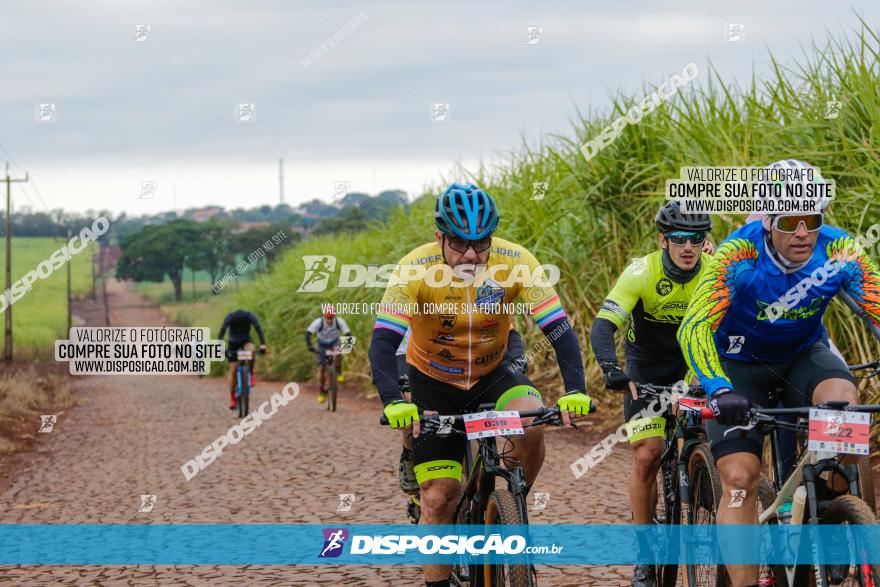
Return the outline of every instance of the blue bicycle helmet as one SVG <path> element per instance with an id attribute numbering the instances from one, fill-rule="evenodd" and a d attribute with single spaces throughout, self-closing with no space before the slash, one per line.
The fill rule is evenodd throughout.
<path id="1" fill-rule="evenodd" d="M 499 218 L 497 207 L 493 199 L 476 185 L 452 183 L 437 201 L 435 207 L 435 225 L 444 235 L 458 237 L 468 240 L 478 240 L 490 235 L 497 229 Z"/>

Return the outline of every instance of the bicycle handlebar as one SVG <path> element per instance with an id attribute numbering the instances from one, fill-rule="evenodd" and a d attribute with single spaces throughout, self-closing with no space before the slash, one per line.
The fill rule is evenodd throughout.
<path id="1" fill-rule="evenodd" d="M 520 418 L 532 418 L 547 419 L 547 422 L 539 422 L 539 424 L 550 423 L 550 416 L 561 416 L 561 411 L 559 407 L 547 408 L 549 407 L 543 407 L 533 410 L 517 411 Z M 454 418 L 454 423 L 460 423 L 464 421 L 464 414 L 448 416 L 437 414 L 438 415 L 421 416 L 421 420 L 422 424 L 429 423 L 434 423 L 439 424 L 441 416 L 445 418 L 450 417 Z M 379 419 L 379 425 L 390 425 L 387 418 L 383 413 Z M 595 412 L 595 406 L 591 405 L 591 412 Z M 533 423 L 530 425 L 538 425 Z"/>
<path id="2" fill-rule="evenodd" d="M 839 402 L 833 401 L 817 405 L 788 408 L 769 408 L 753 407 L 749 409 L 748 423 L 761 426 L 765 433 L 774 427 L 781 426 L 795 430 L 800 425 L 787 422 L 782 422 L 776 417 L 789 415 L 794 416 L 809 416 L 810 409 L 821 409 L 868 413 L 880 413 L 880 405 L 850 405 L 846 402 Z M 709 408 L 703 408 L 702 417 L 706 419 L 714 419 L 714 415 Z"/>
<path id="3" fill-rule="evenodd" d="M 876 360 L 871 362 L 867 363 L 852 365 L 848 365 L 848 369 L 851 371 L 855 371 L 869 369 L 876 369 L 880 368 L 880 360 Z"/>

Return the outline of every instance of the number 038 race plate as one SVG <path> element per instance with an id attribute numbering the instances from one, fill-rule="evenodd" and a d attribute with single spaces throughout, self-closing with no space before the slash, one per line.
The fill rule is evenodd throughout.
<path id="1" fill-rule="evenodd" d="M 809 419 L 808 450 L 865 455 L 869 455 L 869 440 L 870 414 L 865 413 L 818 409 L 811 409 Z"/>
<path id="2" fill-rule="evenodd" d="M 525 434 L 517 411 L 488 411 L 464 415 L 464 422 L 468 440 L 472 440 L 495 436 L 510 435 L 520 435 Z"/>

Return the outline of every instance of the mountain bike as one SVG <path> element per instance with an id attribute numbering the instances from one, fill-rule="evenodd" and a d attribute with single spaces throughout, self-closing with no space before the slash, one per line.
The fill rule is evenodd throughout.
<path id="1" fill-rule="evenodd" d="M 518 466 L 503 467 L 502 461 L 506 453 L 499 452 L 495 437 L 522 434 L 524 428 L 549 424 L 559 426 L 563 425 L 560 409 L 543 407 L 527 411 L 496 411 L 494 402 L 479 405 L 477 413 L 458 415 L 434 415 L 420 417 L 421 434 L 436 434 L 442 436 L 453 434 L 465 434 L 469 441 L 463 464 L 463 488 L 454 513 L 454 524 L 471 525 L 528 525 L 524 470 Z M 481 587 L 498 586 L 533 587 L 536 583 L 533 566 L 529 564 L 491 564 L 487 556 L 483 563 L 461 562 L 453 565 L 452 582 L 458 586 Z M 507 489 L 495 489 L 497 477 L 504 479 Z M 534 418 L 530 424 L 522 425 L 521 418 Z M 387 419 L 382 415 L 379 422 L 387 425 Z M 595 411 L 595 406 L 591 406 L 591 412 Z"/>
<path id="2" fill-rule="evenodd" d="M 662 386 L 635 383 L 637 390 L 644 396 L 660 399 L 665 397 L 668 404 L 664 416 L 666 423 L 664 434 L 666 449 L 661 457 L 657 480 L 657 503 L 654 516 L 654 524 L 681 524 L 714 523 L 714 512 L 721 493 L 720 478 L 711 453 L 705 430 L 702 425 L 702 417 L 706 404 L 705 395 L 699 386 Z M 681 570 L 682 583 L 688 587 L 716 585 L 714 567 L 704 567 L 696 565 L 684 565 L 680 570 L 678 565 L 660 564 L 655 566 L 658 587 L 675 587 Z M 712 515 L 706 520 L 707 513 Z"/>
<path id="3" fill-rule="evenodd" d="M 328 349 L 323 349 L 319 347 L 317 351 L 324 354 L 322 367 L 321 368 L 325 370 L 325 374 L 329 381 L 328 395 L 327 400 L 327 407 L 328 411 L 336 412 L 337 403 L 337 394 L 338 390 L 337 371 L 335 356 L 342 354 L 340 350 L 336 348 Z"/>
<path id="4" fill-rule="evenodd" d="M 247 417 L 249 410 L 249 398 L 252 385 L 253 363 L 253 351 L 249 350 L 238 350 L 236 355 L 238 362 L 236 373 L 236 391 L 235 395 L 239 418 Z"/>
<path id="5" fill-rule="evenodd" d="M 241 349 L 235 352 L 238 362 L 236 370 L 236 391 L 235 395 L 239 418 L 247 416 L 249 412 L 249 398 L 254 382 L 254 373 L 253 369 L 254 359 L 254 351 Z M 265 354 L 265 350 L 261 349 L 257 351 L 260 354 Z"/>
<path id="6" fill-rule="evenodd" d="M 763 512 L 759 513 L 759 524 L 787 524 L 789 531 L 789 547 L 794 553 L 801 549 L 799 528 L 805 524 L 878 524 L 872 509 L 862 500 L 859 467 L 854 464 L 841 464 L 839 454 L 867 454 L 870 414 L 880 412 L 880 406 L 850 405 L 846 402 L 832 401 L 820 405 L 794 408 L 752 408 L 747 425 L 731 427 L 726 433 L 753 428 L 770 435 L 772 459 L 772 483 L 764 477 L 759 481 L 758 496 L 764 504 Z M 873 565 L 821 564 L 817 561 L 809 565 L 763 565 L 759 584 L 785 587 L 847 585 L 866 587 L 880 586 L 880 566 Z M 783 472 L 780 456 L 781 434 L 784 430 L 799 433 L 799 455 L 796 466 L 789 472 Z M 843 494 L 834 491 L 823 475 L 828 472 L 831 477 L 839 475 L 846 480 L 849 489 Z M 832 545 L 824 545 L 818 536 L 811 547 L 815 554 Z M 856 544 L 853 538 L 848 546 L 853 549 L 858 546 L 864 554 L 865 544 Z"/>

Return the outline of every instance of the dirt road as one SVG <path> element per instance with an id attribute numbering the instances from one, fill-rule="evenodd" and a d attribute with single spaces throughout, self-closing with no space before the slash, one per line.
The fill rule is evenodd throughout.
<path id="1" fill-rule="evenodd" d="M 41 434 L 37 450 L 20 456 L 10 485 L 0 492 L 1 523 L 105 523 L 109 524 L 194 523 L 285 524 L 406 523 L 404 498 L 397 488 L 398 434 L 377 425 L 378 404 L 342 392 L 339 412 L 330 415 L 315 401 L 314 388 L 304 384 L 301 395 L 187 483 L 179 467 L 235 423 L 221 380 L 178 376 L 153 377 L 119 376 L 81 378 L 76 385 L 84 397 L 80 405 L 63 416 L 50 434 Z M 86 585 L 421 585 L 419 569 L 407 566 L 222 566 L 52 566 L 0 567 L 0 583 Z M 547 461 L 533 491 L 550 493 L 546 509 L 532 513 L 533 523 L 627 523 L 626 485 L 629 454 L 625 448 L 616 451 L 592 474 L 575 481 L 568 465 L 593 444 L 567 430 L 548 433 Z M 538 567 L 541 585 L 629 585 L 627 567 Z M 123 285 L 113 282 L 108 291 L 113 326 L 163 324 L 159 311 Z M 284 386 L 285 382 L 258 382 L 251 405 L 257 405 Z M 337 513 L 341 494 L 356 494 L 352 511 Z M 137 513 L 144 494 L 157 496 L 152 512 Z"/>

